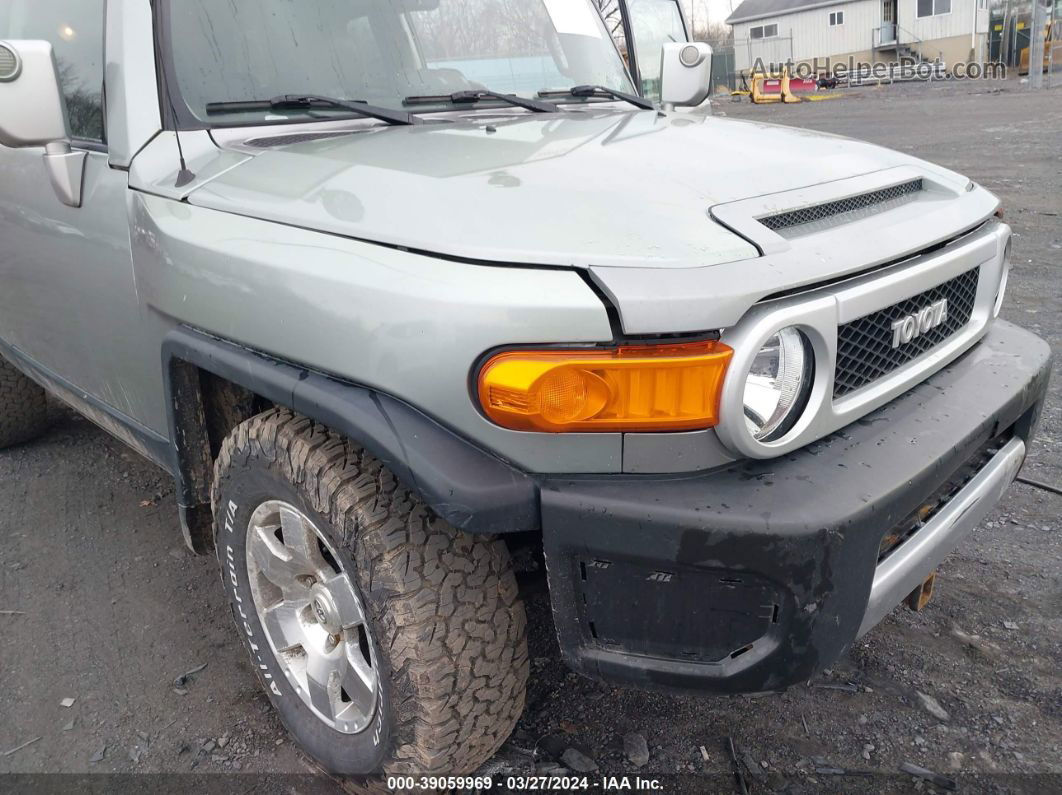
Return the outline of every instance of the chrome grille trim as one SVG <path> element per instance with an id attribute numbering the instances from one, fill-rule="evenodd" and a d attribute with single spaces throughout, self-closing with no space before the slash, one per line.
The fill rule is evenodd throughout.
<path id="1" fill-rule="evenodd" d="M 726 449 L 742 457 L 764 459 L 779 457 L 838 430 L 902 394 L 964 353 L 982 337 L 991 323 L 1003 267 L 1003 253 L 1011 233 L 1007 224 L 991 224 L 940 250 L 936 250 L 881 273 L 874 272 L 843 283 L 753 306 L 739 323 L 724 330 L 721 340 L 736 351 L 723 388 L 720 423 L 714 430 Z M 838 329 L 923 294 L 972 272 L 978 274 L 974 304 L 966 324 L 928 350 L 843 397 L 834 397 L 839 345 Z M 757 351 L 782 327 L 798 326 L 815 352 L 816 368 L 807 409 L 786 437 L 765 443 L 752 438 L 744 422 L 744 375 L 751 367 Z"/>
<path id="2" fill-rule="evenodd" d="M 771 230 L 777 232 L 815 223 L 841 215 L 871 208 L 893 201 L 910 198 L 924 190 L 923 178 L 917 178 L 894 186 L 842 199 L 766 216 L 758 219 L 759 223 Z"/>
<path id="3" fill-rule="evenodd" d="M 963 329 L 970 321 L 976 300 L 980 271 L 979 266 L 920 294 L 843 325 L 839 326 L 836 368 L 833 394 L 835 399 L 845 396 L 874 382 L 933 349 Z M 892 323 L 943 299 L 948 301 L 947 320 L 939 326 L 930 330 L 898 348 L 892 348 Z"/>

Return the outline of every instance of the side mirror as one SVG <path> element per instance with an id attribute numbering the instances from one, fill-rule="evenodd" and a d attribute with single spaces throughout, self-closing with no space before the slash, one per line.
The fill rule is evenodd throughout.
<path id="1" fill-rule="evenodd" d="M 45 147 L 44 162 L 54 189 L 62 202 L 73 207 L 80 207 L 86 152 L 71 150 L 68 117 L 52 46 L 47 41 L 0 41 L 0 145 L 12 148 Z"/>
<path id="2" fill-rule="evenodd" d="M 698 42 L 679 42 L 665 44 L 662 51 L 661 90 L 661 100 L 665 108 L 672 108 L 676 106 L 695 106 L 700 104 L 708 97 L 711 85 L 712 49 L 709 44 Z"/>

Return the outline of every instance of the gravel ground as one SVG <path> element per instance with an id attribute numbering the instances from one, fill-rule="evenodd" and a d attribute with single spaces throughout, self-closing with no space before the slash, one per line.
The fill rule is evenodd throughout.
<path id="1" fill-rule="evenodd" d="M 511 741 L 492 764 L 497 769 L 530 770 L 532 752 L 546 769 L 571 747 L 595 761 L 600 773 L 658 779 L 667 792 L 741 792 L 726 739 L 732 739 L 741 779 L 750 792 L 929 790 L 931 785 L 896 772 L 907 761 L 957 780 L 961 791 L 1059 791 L 1062 787 L 1062 539 L 1059 533 L 1062 497 L 1016 484 L 995 513 L 943 567 L 936 598 L 922 614 L 899 609 L 818 680 L 783 694 L 758 697 L 690 698 L 615 689 L 580 678 L 559 663 L 546 598 L 529 597 L 533 675 L 527 709 Z M 66 773 L 69 779 L 0 778 L 0 789 L 66 786 L 103 792 L 122 789 L 311 792 L 334 791 L 291 743 L 262 695 L 232 626 L 213 558 L 194 558 L 181 546 L 171 483 L 161 472 L 68 411 L 55 407 L 56 426 L 40 443 L 0 453 L 0 693 L 0 774 Z M 966 173 L 1000 195 L 1016 235 L 1017 263 L 1003 316 L 1037 331 L 1057 347 L 1062 341 L 1062 227 L 1062 89 L 1031 95 L 1013 81 L 1008 84 L 909 86 L 862 90 L 839 100 L 785 107 L 719 103 L 716 113 L 839 133 L 903 150 Z M 1025 475 L 1062 485 L 1062 378 L 1056 377 Z M 647 740 L 650 761 L 639 769 L 625 758 L 623 737 L 637 732 Z M 181 778 L 106 775 L 183 773 Z"/>

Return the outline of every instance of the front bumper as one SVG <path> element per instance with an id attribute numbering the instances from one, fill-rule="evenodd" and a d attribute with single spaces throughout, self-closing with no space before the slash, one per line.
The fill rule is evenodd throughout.
<path id="1" fill-rule="evenodd" d="M 593 677 L 645 686 L 728 692 L 772 691 L 805 680 L 832 662 L 923 580 L 997 502 L 1020 468 L 1046 392 L 1051 359 L 1049 346 L 1031 333 L 1000 320 L 975 348 L 901 397 L 827 438 L 776 460 L 744 462 L 724 471 L 687 476 L 615 477 L 548 479 L 541 488 L 543 537 L 554 615 L 562 652 L 573 669 Z M 883 556 L 882 539 L 910 526 L 914 516 L 917 529 Z"/>

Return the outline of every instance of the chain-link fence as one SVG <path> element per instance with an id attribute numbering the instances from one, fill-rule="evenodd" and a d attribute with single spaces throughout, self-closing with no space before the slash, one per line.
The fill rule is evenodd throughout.
<path id="1" fill-rule="evenodd" d="M 1045 42 L 1045 87 L 1057 87 L 1062 86 L 1062 0 L 1055 0 L 1052 4 L 1047 18 L 1048 32 Z"/>
<path id="2" fill-rule="evenodd" d="M 1018 72 L 1031 88 L 1062 86 L 1062 0 L 1000 0 L 993 5 L 989 27 L 988 60 L 1006 64 L 1011 73 Z M 1041 71 L 1032 67 L 1033 63 L 1041 63 Z"/>
<path id="3" fill-rule="evenodd" d="M 780 71 L 783 65 L 793 62 L 793 42 L 792 37 L 775 36 L 775 37 L 755 39 L 734 39 L 727 44 L 714 44 L 712 79 L 714 92 L 718 93 L 723 87 L 729 90 L 747 90 L 747 77 L 755 69 L 767 71 Z"/>
<path id="4" fill-rule="evenodd" d="M 793 40 L 791 36 L 775 36 L 768 38 L 759 38 L 735 39 L 733 43 L 735 55 L 735 67 L 737 72 L 747 74 L 754 69 L 772 70 L 772 65 L 779 67 L 793 61 Z"/>

